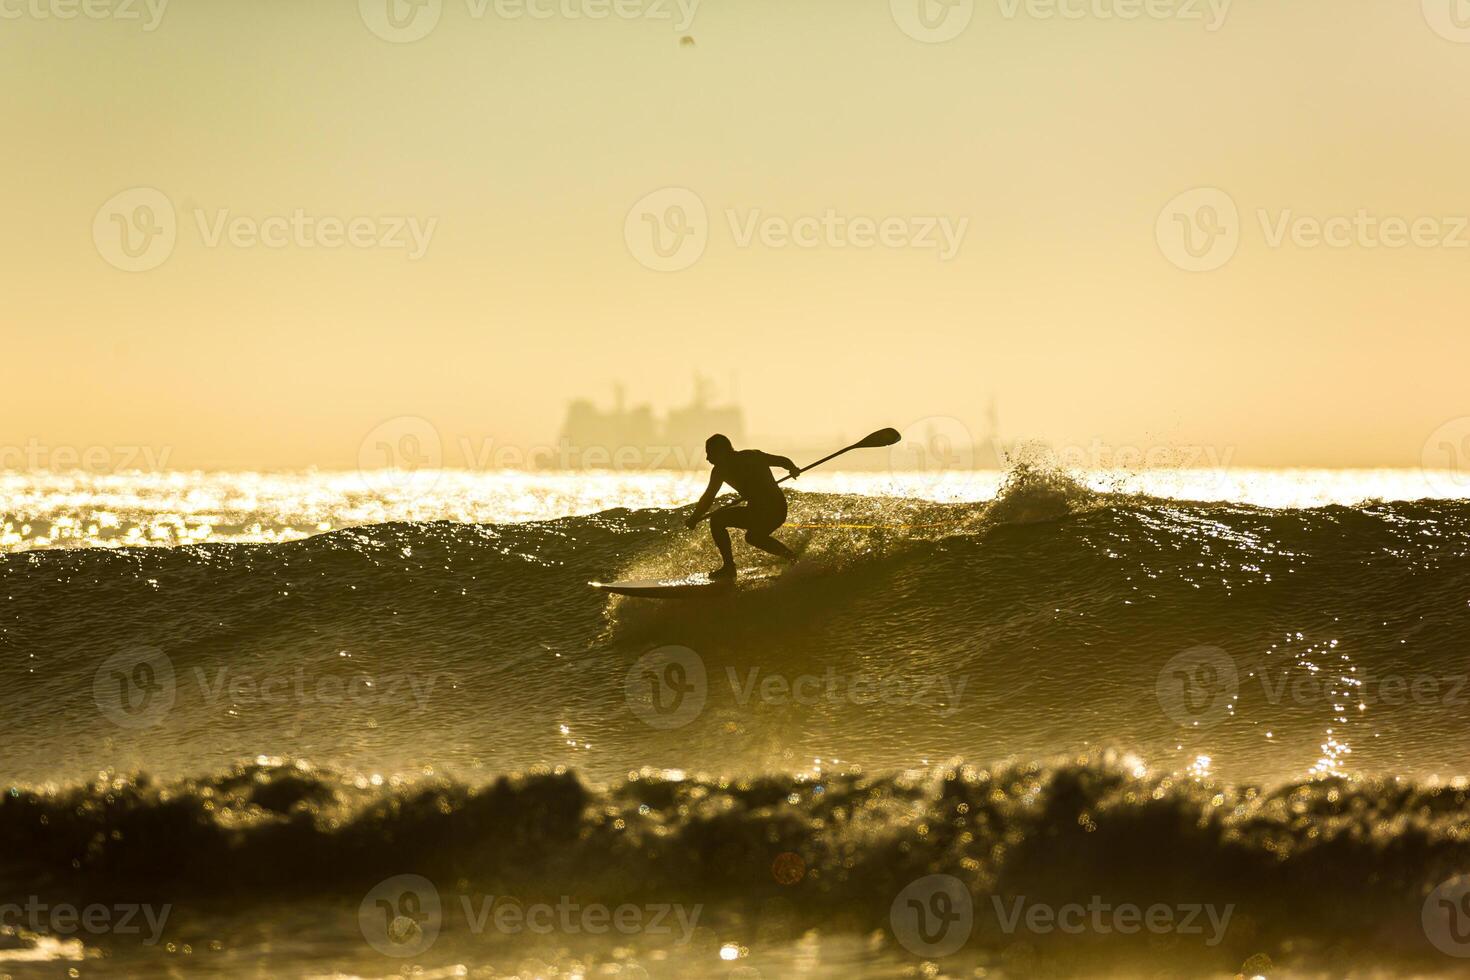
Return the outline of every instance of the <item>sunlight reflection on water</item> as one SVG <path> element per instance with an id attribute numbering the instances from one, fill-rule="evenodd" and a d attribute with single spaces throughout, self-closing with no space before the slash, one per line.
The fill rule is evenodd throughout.
<path id="1" fill-rule="evenodd" d="M 235 473 L 172 472 L 115 474 L 24 472 L 0 472 L 0 553 L 55 547 L 127 547 L 294 540 L 341 527 L 397 521 L 445 520 L 470 523 L 502 523 L 552 519 L 616 508 L 672 508 L 692 502 L 704 487 L 703 472 L 586 472 L 568 473 L 447 470 L 429 473 L 359 472 Z M 1279 509 L 1435 497 L 1437 483 L 1423 470 L 1089 470 L 1072 474 L 1094 490 L 1196 501 L 1227 501 Z M 954 502 L 992 500 L 1007 477 L 1000 470 L 944 473 L 837 472 L 805 475 L 795 488 L 808 492 L 914 497 Z"/>

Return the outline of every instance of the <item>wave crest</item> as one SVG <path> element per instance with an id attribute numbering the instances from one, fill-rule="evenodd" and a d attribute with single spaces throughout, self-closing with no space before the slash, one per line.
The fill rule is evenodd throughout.
<path id="1" fill-rule="evenodd" d="M 411 871 L 455 887 L 508 888 L 523 896 L 565 893 L 611 902 L 687 898 L 718 908 L 785 895 L 814 923 L 836 916 L 881 929 L 894 896 L 922 875 L 953 874 L 976 896 L 1016 896 L 1060 905 L 1098 895 L 1113 903 L 1228 903 L 1250 924 L 1247 945 L 1257 947 L 1307 936 L 1317 943 L 1362 940 L 1416 948 L 1420 908 L 1430 890 L 1470 862 L 1470 814 L 1466 786 L 1419 785 L 1401 781 L 1325 780 L 1266 789 L 1150 773 L 1135 757 L 1105 752 L 1075 758 L 1011 762 L 989 767 L 952 764 L 930 770 L 877 776 L 849 773 L 813 778 L 776 774 L 733 780 L 644 771 L 609 786 L 592 786 L 568 770 L 534 771 L 475 786 L 438 776 L 377 787 L 368 779 L 277 760 L 260 760 L 201 778 L 159 783 L 142 774 L 73 786 L 10 790 L 0 801 L 0 872 L 8 884 L 66 893 L 148 895 L 179 902 L 209 895 L 222 882 L 259 900 L 314 892 L 352 896 L 382 877 Z"/>

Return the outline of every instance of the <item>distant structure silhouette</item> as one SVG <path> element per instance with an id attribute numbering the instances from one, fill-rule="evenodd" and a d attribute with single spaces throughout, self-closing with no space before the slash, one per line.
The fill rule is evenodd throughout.
<path id="1" fill-rule="evenodd" d="M 647 403 L 627 407 L 623 386 L 614 385 L 614 404 L 610 411 L 601 410 L 588 398 L 571 402 L 559 436 L 568 467 L 611 466 L 618 468 L 692 469 L 703 459 L 705 438 L 712 430 L 727 433 L 733 440 L 745 439 L 744 413 L 734 404 L 718 405 L 712 403 L 712 384 L 704 377 L 695 375 L 693 401 L 688 405 L 670 410 L 664 419 L 659 419 Z"/>
<path id="2" fill-rule="evenodd" d="M 554 452 L 538 458 L 537 465 L 571 469 L 660 470 L 699 470 L 705 457 L 704 440 L 711 431 L 726 434 L 735 445 L 757 440 L 778 443 L 796 458 L 816 458 L 833 445 L 847 441 L 852 433 L 799 434 L 788 431 L 752 438 L 747 431 L 744 413 L 732 399 L 717 402 L 712 382 L 696 373 L 692 401 L 660 415 L 648 403 L 628 404 L 622 384 L 614 384 L 612 408 L 602 409 L 592 399 L 580 398 L 569 403 Z M 997 404 L 991 397 L 979 425 L 941 416 L 911 427 L 904 447 L 911 455 L 920 449 L 931 467 L 942 457 L 958 459 L 964 469 L 1007 469 L 1007 447 L 1000 437 Z M 893 468 L 903 458 L 878 453 L 844 459 L 843 467 L 857 471 L 879 471 Z"/>

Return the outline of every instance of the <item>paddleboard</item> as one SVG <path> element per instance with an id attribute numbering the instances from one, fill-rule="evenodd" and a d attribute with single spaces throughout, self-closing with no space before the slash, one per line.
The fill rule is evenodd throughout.
<path id="1" fill-rule="evenodd" d="M 604 593 L 640 598 L 657 599 L 682 599 L 731 593 L 762 582 L 768 582 L 779 575 L 771 570 L 757 569 L 748 571 L 739 571 L 735 577 L 711 579 L 708 574 L 700 573 L 676 579 L 656 580 L 637 580 L 613 582 L 589 582 L 590 586 Z"/>

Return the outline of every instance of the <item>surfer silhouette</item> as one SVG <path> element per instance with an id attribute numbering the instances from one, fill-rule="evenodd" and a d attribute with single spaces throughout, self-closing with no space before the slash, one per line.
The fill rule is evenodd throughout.
<path id="1" fill-rule="evenodd" d="M 706 455 L 713 468 L 708 486 L 686 523 L 692 529 L 712 506 L 722 485 L 727 484 L 742 496 L 742 502 L 716 510 L 709 518 L 711 534 L 724 563 L 710 574 L 711 578 L 733 577 L 736 572 L 729 531 L 731 527 L 744 528 L 746 542 L 756 548 L 789 560 L 794 560 L 796 554 L 770 535 L 785 522 L 788 502 L 770 471 L 775 467 L 785 469 L 794 479 L 802 472 L 791 459 L 752 449 L 737 452 L 727 436 L 715 433 L 705 442 Z"/>

